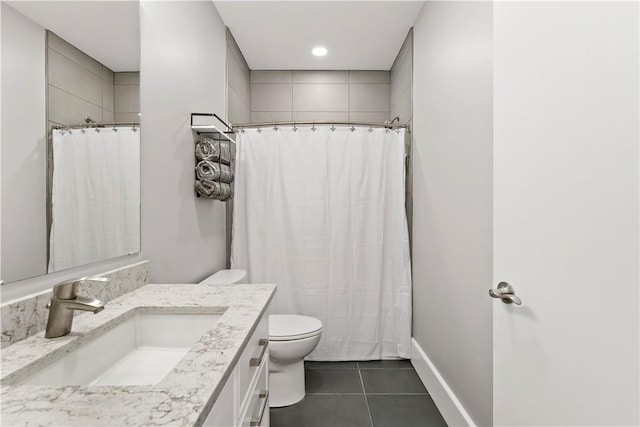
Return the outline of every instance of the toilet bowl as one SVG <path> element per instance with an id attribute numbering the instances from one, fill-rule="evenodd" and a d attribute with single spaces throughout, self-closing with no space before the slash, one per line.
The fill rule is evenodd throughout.
<path id="1" fill-rule="evenodd" d="M 305 392 L 304 358 L 315 349 L 320 339 L 322 328 L 322 322 L 312 317 L 286 314 L 270 315 L 269 321 L 270 339 L 269 337 L 270 371 L 270 407 L 277 407 L 288 406 L 298 402 L 304 398 Z"/>
<path id="2" fill-rule="evenodd" d="M 311 317 L 291 314 L 277 314 L 269 316 L 269 353 L 270 357 L 269 370 L 269 407 L 279 407 L 292 405 L 303 399 L 305 395 L 305 385 L 304 358 L 314 350 L 318 344 L 322 331 L 322 321 Z M 230 284 L 246 282 L 248 277 L 245 270 L 221 270 L 205 279 L 199 284 Z"/>

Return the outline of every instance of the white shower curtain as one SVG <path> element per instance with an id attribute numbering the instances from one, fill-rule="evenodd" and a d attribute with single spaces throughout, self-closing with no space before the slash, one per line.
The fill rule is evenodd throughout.
<path id="1" fill-rule="evenodd" d="M 140 177 L 139 130 L 134 131 L 129 127 L 118 127 L 116 132 L 111 128 L 102 128 L 98 133 L 93 129 L 65 131 L 53 130 L 53 173 L 49 268 L 49 273 L 97 261 L 140 251 Z"/>
<path id="2" fill-rule="evenodd" d="M 290 127 L 245 130 L 238 137 L 233 226 L 232 267 L 248 270 L 251 283 L 277 283 L 278 287 L 271 313 L 301 314 L 316 317 L 323 322 L 321 342 L 308 359 L 315 360 L 367 360 L 410 356 L 411 320 L 411 283 L 409 245 L 405 205 L 405 132 L 379 129 L 335 127 L 323 127 L 300 127 L 295 131 Z"/>

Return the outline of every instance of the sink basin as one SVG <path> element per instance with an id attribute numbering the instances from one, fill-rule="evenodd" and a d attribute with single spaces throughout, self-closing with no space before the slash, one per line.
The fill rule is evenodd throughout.
<path id="1" fill-rule="evenodd" d="M 136 314 L 117 326 L 64 356 L 59 360 L 21 381 L 19 385 L 83 385 L 92 386 L 115 385 L 154 385 L 161 381 L 176 365 L 207 331 L 213 329 L 221 314 Z"/>

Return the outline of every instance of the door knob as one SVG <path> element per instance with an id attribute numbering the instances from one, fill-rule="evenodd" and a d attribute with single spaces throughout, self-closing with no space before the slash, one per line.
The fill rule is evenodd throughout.
<path id="1" fill-rule="evenodd" d="M 489 289 L 489 295 L 493 298 L 497 298 L 501 299 L 503 303 L 509 304 L 514 303 L 517 305 L 521 305 L 522 303 L 520 298 L 516 296 L 513 287 L 509 283 L 505 282 L 500 282 L 497 287 L 497 289 Z"/>

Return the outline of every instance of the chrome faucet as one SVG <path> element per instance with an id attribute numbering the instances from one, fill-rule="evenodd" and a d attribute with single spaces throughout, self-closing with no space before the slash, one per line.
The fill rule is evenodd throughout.
<path id="1" fill-rule="evenodd" d="M 79 310 L 86 311 L 90 311 L 95 314 L 103 310 L 105 305 L 102 301 L 77 295 L 77 289 L 79 284 L 83 282 L 109 282 L 109 278 L 99 277 L 84 277 L 82 278 L 69 281 L 58 284 L 53 287 L 53 296 L 51 302 L 46 306 L 50 310 L 46 327 L 45 338 L 55 338 L 67 335 L 70 333 L 73 321 L 74 311 Z"/>

